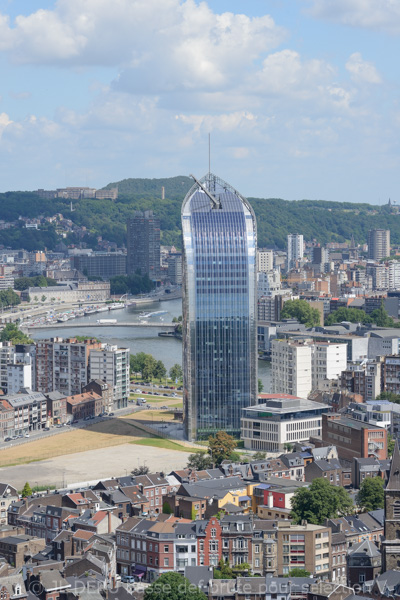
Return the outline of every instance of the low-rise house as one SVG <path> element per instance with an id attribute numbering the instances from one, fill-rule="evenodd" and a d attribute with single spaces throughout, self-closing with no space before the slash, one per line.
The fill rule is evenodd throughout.
<path id="1" fill-rule="evenodd" d="M 355 545 L 348 549 L 347 558 L 348 585 L 351 586 L 362 584 L 367 581 L 374 580 L 376 576 L 380 574 L 382 565 L 381 554 L 375 544 L 367 539 Z"/>
<path id="2" fill-rule="evenodd" d="M 28 596 L 22 575 L 22 573 L 17 573 L 19 574 L 0 575 L 0 597 L 4 600 L 25 600 Z"/>
<path id="3" fill-rule="evenodd" d="M 103 381 L 99 379 L 95 379 L 90 381 L 86 385 L 82 387 L 82 392 L 93 392 L 98 395 L 102 397 L 102 411 L 108 413 L 113 411 L 114 403 L 114 396 L 113 389 L 112 385 Z"/>
<path id="4" fill-rule="evenodd" d="M 347 585 L 347 548 L 346 537 L 344 533 L 340 532 L 338 533 L 332 533 L 331 538 L 331 563 L 332 573 L 331 578 L 333 583 Z"/>
<path id="5" fill-rule="evenodd" d="M 282 462 L 290 471 L 290 478 L 299 481 L 304 481 L 305 467 L 304 458 L 300 452 L 290 452 L 292 453 L 283 454 L 279 457 Z"/>
<path id="6" fill-rule="evenodd" d="M 8 522 L 8 510 L 11 504 L 19 500 L 19 497 L 17 489 L 11 485 L 6 483 L 0 482 L 0 525 L 7 524 Z"/>
<path id="7" fill-rule="evenodd" d="M 364 458 L 354 457 L 352 463 L 352 481 L 353 487 L 359 489 L 364 479 L 374 477 L 386 478 L 386 461 L 382 461 L 375 457 L 370 457 Z"/>
<path id="8" fill-rule="evenodd" d="M 96 512 L 89 510 L 87 510 L 80 516 L 73 521 L 72 529 L 76 531 L 80 529 L 91 531 L 94 533 L 101 534 L 111 533 L 123 522 L 110 510 L 100 510 Z"/>
<path id="9" fill-rule="evenodd" d="M 60 594 L 69 590 L 71 586 L 58 569 L 49 569 L 47 570 L 42 570 L 32 573 L 29 570 L 27 574 L 26 587 L 40 600 L 57 600 L 60 598 Z"/>
<path id="10" fill-rule="evenodd" d="M 252 558 L 253 517 L 249 515 L 225 515 L 220 521 L 222 532 L 222 557 L 224 561 L 229 563 L 229 565 L 234 566 L 245 563 L 251 564 Z"/>
<path id="11" fill-rule="evenodd" d="M 348 471 L 346 472 L 347 476 L 345 479 L 342 466 L 338 459 L 332 459 L 326 460 L 322 459 L 320 460 L 315 460 L 306 466 L 305 471 L 305 481 L 311 482 L 316 478 L 323 478 L 333 485 L 343 487 L 351 485 L 351 479 Z"/>
<path id="12" fill-rule="evenodd" d="M 310 589 L 307 595 L 307 600 L 346 600 L 353 592 L 353 590 L 345 585 L 335 582 L 331 583 L 325 582 L 318 582 L 311 585 Z"/>
<path id="13" fill-rule="evenodd" d="M 10 536 L 0 539 L 0 555 L 4 557 L 11 566 L 18 569 L 24 565 L 28 558 L 45 548 L 45 541 L 40 538 L 24 535 L 13 535 L 15 536 Z"/>
<path id="14" fill-rule="evenodd" d="M 365 540 L 369 540 L 378 544 L 380 543 L 384 532 L 383 520 L 382 516 L 383 508 L 375 511 L 331 519 L 326 519 L 326 525 L 331 528 L 332 533 L 343 533 L 346 539 L 346 543 L 348 548 Z"/>
<path id="15" fill-rule="evenodd" d="M 67 422 L 67 396 L 63 394 L 58 391 L 52 391 L 44 394 L 46 398 L 47 402 L 47 410 L 49 421 L 53 425 L 63 424 Z"/>
<path id="16" fill-rule="evenodd" d="M 66 397 L 67 409 L 67 413 L 71 416 L 73 421 L 79 420 L 92 417 L 99 416 L 103 411 L 102 397 L 92 391 Z"/>

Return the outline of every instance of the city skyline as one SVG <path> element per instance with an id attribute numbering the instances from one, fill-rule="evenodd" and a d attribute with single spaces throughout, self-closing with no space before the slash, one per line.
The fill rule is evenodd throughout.
<path id="1" fill-rule="evenodd" d="M 394 58 L 399 52 L 400 11 L 390 0 L 379 2 L 296 0 L 292 3 L 251 1 L 247 3 L 210 0 L 202 3 L 176 0 L 139 2 L 120 0 L 116 3 L 67 0 L 0 1 L 1 62 L 3 71 L 0 113 L 2 191 L 80 185 L 102 186 L 129 177 L 163 177 L 205 171 L 208 160 L 208 132 L 212 140 L 212 166 L 247 196 L 362 201 L 379 204 L 396 197 L 399 156 L 398 66 Z"/>

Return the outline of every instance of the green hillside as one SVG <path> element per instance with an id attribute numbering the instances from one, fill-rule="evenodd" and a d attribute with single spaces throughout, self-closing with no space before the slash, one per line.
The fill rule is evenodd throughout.
<path id="1" fill-rule="evenodd" d="M 89 199 L 74 201 L 74 212 L 70 213 L 70 201 L 62 199 L 44 200 L 29 192 L 8 192 L 0 195 L 0 220 L 16 221 L 20 215 L 31 217 L 46 216 L 61 213 L 77 225 L 86 227 L 90 235 L 83 240 L 94 249 L 99 235 L 120 245 L 125 243 L 126 219 L 137 210 L 152 210 L 161 218 L 162 244 L 181 247 L 180 214 L 182 200 L 192 184 L 192 179 L 182 176 L 164 179 L 129 179 L 108 184 L 107 188 L 118 186 L 119 196 L 117 201 Z M 392 214 L 388 206 L 381 207 L 364 204 L 306 200 L 290 201 L 279 199 L 267 199 L 249 198 L 256 214 L 258 226 L 258 243 L 260 247 L 268 246 L 285 249 L 287 233 L 303 233 L 306 240 L 315 238 L 320 243 L 349 240 L 353 232 L 357 244 L 366 243 L 368 229 L 386 228 L 391 230 L 392 243 L 400 245 L 400 215 Z M 59 239 L 52 225 L 37 231 L 24 229 L 21 222 L 20 227 L 0 231 L 0 244 L 6 247 L 31 249 L 54 248 Z M 64 242 L 75 243 L 79 240 L 71 233 Z M 165 200 L 161 200 L 161 189 L 165 186 Z"/>

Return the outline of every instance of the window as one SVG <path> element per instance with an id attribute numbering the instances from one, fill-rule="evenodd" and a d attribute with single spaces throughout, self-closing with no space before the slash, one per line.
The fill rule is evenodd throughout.
<path id="1" fill-rule="evenodd" d="M 204 542 L 205 541 L 201 540 L 199 542 L 199 549 L 200 551 L 204 551 Z"/>
<path id="2" fill-rule="evenodd" d="M 260 551 L 260 547 L 257 543 L 255 546 L 255 553 L 259 553 Z"/>
<path id="3" fill-rule="evenodd" d="M 164 553 L 168 553 L 169 551 L 169 545 L 164 545 Z"/>
<path id="4" fill-rule="evenodd" d="M 169 566 L 169 558 L 164 558 L 164 566 Z"/>
<path id="5" fill-rule="evenodd" d="M 255 561 L 255 567 L 258 568 L 259 566 L 259 562 L 260 564 L 259 558 L 256 558 Z"/>
<path id="6" fill-rule="evenodd" d="M 214 538 L 216 537 L 216 533 L 217 533 L 215 528 L 212 528 L 211 531 L 211 537 Z"/>

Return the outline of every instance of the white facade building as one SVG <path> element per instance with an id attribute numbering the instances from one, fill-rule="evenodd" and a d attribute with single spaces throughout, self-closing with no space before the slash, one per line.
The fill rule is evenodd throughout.
<path id="1" fill-rule="evenodd" d="M 129 362 L 130 354 L 129 349 L 121 348 L 111 345 L 103 344 L 101 349 L 97 350 L 91 350 L 89 357 L 89 371 L 91 380 L 96 379 L 103 381 L 112 386 L 115 408 L 121 408 L 127 406 L 130 391 L 129 368 Z"/>
<path id="2" fill-rule="evenodd" d="M 287 254 L 287 270 L 290 271 L 295 265 L 296 261 L 302 259 L 304 255 L 304 240 L 302 234 L 289 234 L 287 237 L 287 247 L 288 245 Z"/>
<path id="3" fill-rule="evenodd" d="M 259 273 L 263 272 L 265 273 L 273 270 L 274 266 L 274 255 L 273 250 L 265 250 L 261 249 L 257 251 L 257 272 Z"/>
<path id="4" fill-rule="evenodd" d="M 400 289 L 400 262 L 396 261 L 390 261 L 389 264 L 389 289 L 393 290 L 397 290 Z"/>
<path id="5" fill-rule="evenodd" d="M 312 374 L 311 369 L 312 359 L 312 349 L 308 340 L 273 340 L 271 343 L 272 387 L 272 393 L 280 393 L 289 394 L 294 396 L 306 398 L 312 389 Z"/>
<path id="6" fill-rule="evenodd" d="M 285 444 L 306 441 L 311 437 L 321 437 L 322 429 L 322 414 L 329 412 L 329 406 L 290 395 L 270 394 L 265 396 L 265 403 L 243 409 L 241 424 L 241 437 L 244 441 L 244 447 L 248 449 L 276 452 L 281 452 L 285 450 Z"/>
<path id="7" fill-rule="evenodd" d="M 326 342 L 314 342 L 310 340 L 284 340 L 279 339 L 271 341 L 272 381 L 272 392 L 277 393 L 284 393 L 306 398 L 313 389 L 324 389 L 326 380 L 337 379 L 346 368 L 347 362 L 347 343 L 333 344 Z"/>
<path id="8" fill-rule="evenodd" d="M 346 368 L 347 364 L 347 343 L 336 344 L 327 342 L 319 342 L 312 345 L 312 389 L 322 389 L 326 380 L 336 380 Z"/>
<path id="9" fill-rule="evenodd" d="M 281 278 L 279 270 L 276 269 L 268 272 L 261 272 L 257 273 L 257 295 L 258 299 L 262 297 L 273 297 L 280 292 L 281 288 Z"/>

